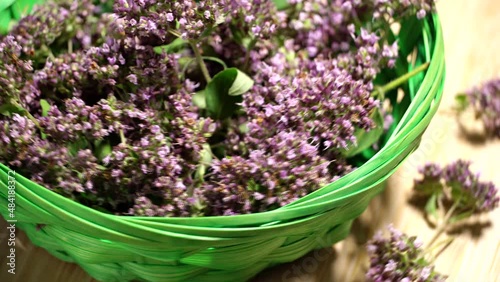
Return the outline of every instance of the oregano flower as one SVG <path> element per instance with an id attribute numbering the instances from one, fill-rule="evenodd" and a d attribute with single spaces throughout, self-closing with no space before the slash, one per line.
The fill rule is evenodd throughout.
<path id="1" fill-rule="evenodd" d="M 377 282 L 392 281 L 403 281 L 408 282 L 412 281 L 425 282 L 436 282 L 445 281 L 447 277 L 436 272 L 435 267 L 425 256 L 423 247 L 423 242 L 414 236 L 409 236 L 398 230 L 392 224 L 387 227 L 390 233 L 388 237 L 384 237 L 381 231 L 377 232 L 373 238 L 367 242 L 367 249 L 370 260 L 370 267 L 366 274 L 367 281 Z"/>

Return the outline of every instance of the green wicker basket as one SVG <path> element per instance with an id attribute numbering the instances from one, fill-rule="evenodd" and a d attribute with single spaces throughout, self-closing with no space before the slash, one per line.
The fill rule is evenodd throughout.
<path id="1" fill-rule="evenodd" d="M 15 175 L 15 212 L 16 226 L 25 231 L 34 244 L 43 248 L 61 260 L 77 263 L 97 280 L 108 281 L 144 280 L 149 281 L 242 281 L 247 280 L 269 266 L 292 261 L 315 249 L 330 246 L 346 237 L 349 232 L 352 221 L 364 211 L 373 197 L 383 190 L 386 180 L 418 146 L 423 133 L 437 110 L 441 97 L 445 73 L 443 40 L 438 16 L 434 14 L 421 21 L 414 19 L 402 23 L 399 35 L 395 35 L 400 45 L 402 59 L 395 69 L 382 73 L 378 78 L 386 82 L 428 62 L 428 69 L 413 77 L 401 88 L 404 92 L 403 99 L 398 99 L 396 89 L 386 94 L 392 103 L 395 122 L 387 134 L 380 139 L 378 152 L 365 152 L 358 158 L 359 168 L 321 189 L 277 210 L 246 215 L 188 218 L 132 217 L 105 214 L 82 205 L 55 193 L 19 175 Z M 5 31 L 11 22 L 30 9 L 20 9 L 31 1 L 17 1 L 11 7 L 13 0 L 2 0 L 0 6 L 0 17 Z M 9 168 L 0 163 L 0 209 L 4 219 L 11 219 L 8 210 L 9 174 Z M 411 53 L 415 56 L 410 64 L 406 59 Z"/>

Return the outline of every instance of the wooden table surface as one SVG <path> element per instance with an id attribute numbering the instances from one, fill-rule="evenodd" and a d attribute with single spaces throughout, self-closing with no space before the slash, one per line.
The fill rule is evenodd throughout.
<path id="1" fill-rule="evenodd" d="M 471 140 L 464 136 L 451 112 L 455 94 L 487 79 L 500 76 L 500 0 L 439 0 L 438 7 L 444 32 L 446 54 L 447 74 L 444 97 L 439 111 L 424 136 L 419 150 L 415 152 L 389 181 L 389 185 L 384 193 L 375 198 L 368 209 L 354 225 L 352 234 L 345 240 L 328 249 L 314 252 L 294 262 L 266 270 L 253 279 L 257 281 L 363 281 L 368 262 L 364 246 L 365 242 L 376 231 L 391 223 L 408 234 L 419 236 L 424 242 L 430 239 L 434 233 L 417 209 L 408 204 L 417 167 L 428 161 L 434 161 L 445 164 L 460 158 L 472 160 L 474 170 L 481 171 L 483 178 L 494 181 L 500 187 L 499 161 L 500 155 L 500 141 Z M 475 217 L 468 222 L 469 227 L 455 235 L 456 239 L 436 261 L 437 271 L 449 275 L 449 281 L 468 282 L 489 282 L 500 281 L 500 208 L 492 213 Z M 7 249 L 5 222 L 2 218 L 0 225 L 3 234 L 0 235 L 0 281 L 13 282 L 78 282 L 95 281 L 76 265 L 61 262 L 40 248 L 34 247 L 20 230 L 17 235 L 16 266 L 16 275 L 7 274 L 6 256 Z M 477 129 L 478 123 L 465 123 L 473 130 Z"/>

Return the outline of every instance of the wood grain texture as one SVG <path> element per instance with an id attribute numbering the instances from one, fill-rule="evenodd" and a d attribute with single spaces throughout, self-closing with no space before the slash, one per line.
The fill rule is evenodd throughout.
<path id="1" fill-rule="evenodd" d="M 473 169 L 482 172 L 483 178 L 491 180 L 500 185 L 500 176 L 499 171 L 500 141 L 470 140 L 463 134 L 451 112 L 455 94 L 492 77 L 500 77 L 500 0 L 477 0 L 473 1 L 461 0 L 442 0 L 437 4 L 443 27 L 446 47 L 447 78 L 445 86 L 445 93 L 440 110 L 425 134 L 419 150 L 414 153 L 390 180 L 385 192 L 373 200 L 367 211 L 354 224 L 352 234 L 344 241 L 331 248 L 315 251 L 296 261 L 267 270 L 255 277 L 254 281 L 362 281 L 368 264 L 364 244 L 376 230 L 383 228 L 390 223 L 409 234 L 416 235 L 425 241 L 431 238 L 434 231 L 423 218 L 421 212 L 408 203 L 417 167 L 428 161 L 434 161 L 445 164 L 459 158 L 469 159 L 474 162 Z M 449 281 L 467 282 L 471 281 L 486 282 L 500 281 L 500 208 L 494 212 L 473 218 L 467 223 L 473 228 L 467 228 L 455 235 L 456 239 L 436 261 L 437 270 L 450 276 Z M 95 281 L 76 265 L 62 262 L 54 258 L 42 249 L 33 246 L 23 232 L 17 231 L 16 275 L 8 275 L 6 261 L 7 249 L 5 221 L 1 219 L 0 250 L 0 281 L 13 282 L 33 282 L 37 281 L 64 282 L 86 282 Z M 476 129 L 477 123 L 466 122 L 467 128 Z"/>

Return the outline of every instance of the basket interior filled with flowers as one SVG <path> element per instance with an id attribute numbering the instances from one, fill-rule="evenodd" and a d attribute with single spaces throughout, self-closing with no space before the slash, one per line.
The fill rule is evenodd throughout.
<path id="1" fill-rule="evenodd" d="M 54 0 L 31 8 L 34 1 L 17 1 L 1 6 L 0 70 L 0 201 L 6 205 L 15 198 L 16 212 L 0 211 L 5 219 L 14 217 L 33 242 L 63 260 L 76 262 L 97 279 L 105 281 L 145 280 L 150 281 L 234 281 L 248 279 L 268 266 L 293 260 L 313 249 L 328 246 L 346 237 L 352 222 L 384 186 L 384 182 L 417 146 L 439 103 L 445 73 L 441 32 L 432 1 L 269 1 L 249 0 L 164 1 L 142 0 L 94 1 Z M 16 196 L 9 194 L 10 180 L 15 178 Z"/>

